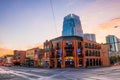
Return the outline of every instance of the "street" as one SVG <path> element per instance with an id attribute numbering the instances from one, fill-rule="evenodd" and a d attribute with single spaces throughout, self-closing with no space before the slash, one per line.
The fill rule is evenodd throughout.
<path id="1" fill-rule="evenodd" d="M 16 66 L 10 67 L 6 67 L 0 66 L 0 80 L 120 80 L 120 66 L 108 67 L 95 68 L 87 69 L 76 69 L 72 68 L 60 69 L 47 69 L 35 68 L 19 67 L 14 67 Z"/>

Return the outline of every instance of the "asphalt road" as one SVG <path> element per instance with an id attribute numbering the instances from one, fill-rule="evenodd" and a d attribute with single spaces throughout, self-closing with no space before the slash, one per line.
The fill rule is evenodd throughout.
<path id="1" fill-rule="evenodd" d="M 34 68 L 18 67 L 6 67 L 0 66 L 0 80 L 120 80 L 120 66 L 109 67 L 99 68 L 83 69 L 76 69 L 72 68 L 62 69 L 46 69 Z"/>

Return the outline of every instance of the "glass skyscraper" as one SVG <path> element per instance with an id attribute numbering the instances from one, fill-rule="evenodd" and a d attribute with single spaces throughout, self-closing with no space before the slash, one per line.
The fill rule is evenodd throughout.
<path id="1" fill-rule="evenodd" d="M 96 42 L 96 38 L 95 34 L 85 33 L 84 35 L 84 39 L 90 40 Z"/>
<path id="2" fill-rule="evenodd" d="M 81 23 L 79 18 L 80 17 L 74 14 L 70 14 L 64 17 L 63 25 L 62 36 L 79 36 L 83 37 L 83 35 L 84 37 L 83 32 L 82 28 Z"/>
<path id="3" fill-rule="evenodd" d="M 109 47 L 109 51 L 112 51 L 117 52 L 119 50 L 118 47 L 118 38 L 113 35 L 108 35 L 106 38 L 106 43 L 110 45 Z"/>

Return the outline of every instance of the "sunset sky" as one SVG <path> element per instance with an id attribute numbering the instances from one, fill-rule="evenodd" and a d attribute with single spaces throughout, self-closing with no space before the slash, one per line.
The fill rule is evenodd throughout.
<path id="1" fill-rule="evenodd" d="M 54 20 L 52 12 L 52 9 L 50 4 L 50 0 L 4 0 L 0 0 L 0 48 L 15 49 L 21 49 L 23 50 L 34 47 L 35 46 L 42 45 L 44 41 L 48 39 L 49 40 L 56 37 L 61 36 L 63 22 L 63 18 L 67 15 L 71 13 L 73 13 L 79 16 L 81 21 L 82 26 L 84 33 L 95 33 L 96 35 L 97 42 L 102 43 L 100 42 L 105 42 L 105 36 L 109 35 L 116 35 L 119 39 L 120 37 L 120 27 L 114 28 L 114 26 L 120 26 L 120 0 L 51 0 L 52 1 L 55 19 L 55 22 Z"/>

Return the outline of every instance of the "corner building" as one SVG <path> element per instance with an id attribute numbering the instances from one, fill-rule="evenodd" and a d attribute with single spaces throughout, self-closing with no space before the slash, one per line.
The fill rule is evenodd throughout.
<path id="1" fill-rule="evenodd" d="M 47 41 L 47 45 L 45 41 L 44 46 L 45 51 L 49 53 L 49 67 L 52 68 L 63 68 L 72 67 L 77 68 L 82 67 L 87 68 L 85 67 L 101 66 L 109 66 L 109 62 L 108 51 L 102 51 L 105 50 L 101 47 L 104 46 L 107 50 L 107 46 L 102 45 L 92 41 L 86 40 L 81 37 L 77 36 L 63 36 L 56 38 L 49 41 Z M 106 62 L 104 61 L 105 59 L 106 61 Z M 105 55 L 107 56 L 104 56 Z"/>

